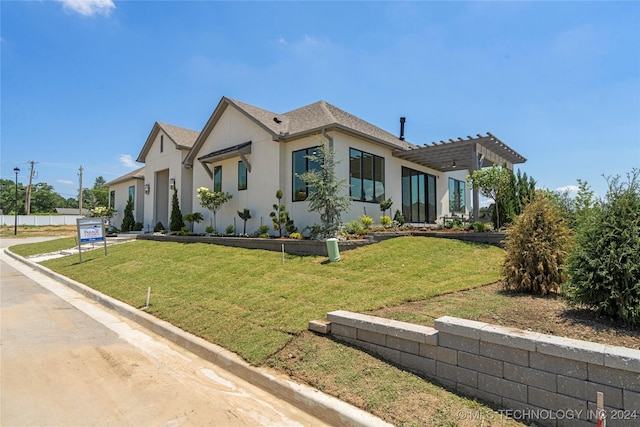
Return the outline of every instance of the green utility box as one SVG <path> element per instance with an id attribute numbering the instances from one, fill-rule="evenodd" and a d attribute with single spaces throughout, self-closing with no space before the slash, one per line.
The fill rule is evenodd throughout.
<path id="1" fill-rule="evenodd" d="M 338 243 L 338 239 L 334 238 L 330 238 L 326 240 L 327 248 L 330 263 L 331 262 L 335 262 L 340 260 L 340 257 Z"/>

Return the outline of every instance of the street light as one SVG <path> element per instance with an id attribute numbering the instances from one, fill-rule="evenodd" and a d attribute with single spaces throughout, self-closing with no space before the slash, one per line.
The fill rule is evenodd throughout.
<path id="1" fill-rule="evenodd" d="M 18 208 L 18 174 L 21 170 L 17 167 L 13 169 L 16 175 L 15 184 L 15 208 L 14 229 L 14 235 L 17 235 L 17 220 L 18 212 L 17 214 Z"/>

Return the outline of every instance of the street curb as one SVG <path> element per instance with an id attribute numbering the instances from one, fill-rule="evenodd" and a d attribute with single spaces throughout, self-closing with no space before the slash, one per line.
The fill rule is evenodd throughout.
<path id="1" fill-rule="evenodd" d="M 183 348 L 279 398 L 284 400 L 307 413 L 333 426 L 374 427 L 393 426 L 369 413 L 311 387 L 296 383 L 283 377 L 281 373 L 251 366 L 236 354 L 185 331 L 169 323 L 128 305 L 107 295 L 101 293 L 81 283 L 68 278 L 16 254 L 6 248 L 5 253 L 15 259 L 33 268 L 90 299 Z"/>

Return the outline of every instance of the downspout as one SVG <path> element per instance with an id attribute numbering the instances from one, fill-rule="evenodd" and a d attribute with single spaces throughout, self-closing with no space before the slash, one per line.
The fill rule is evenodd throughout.
<path id="1" fill-rule="evenodd" d="M 333 138 L 327 134 L 325 128 L 323 128 L 322 131 L 322 136 L 328 139 L 329 141 L 329 146 L 332 150 L 333 148 Z"/>

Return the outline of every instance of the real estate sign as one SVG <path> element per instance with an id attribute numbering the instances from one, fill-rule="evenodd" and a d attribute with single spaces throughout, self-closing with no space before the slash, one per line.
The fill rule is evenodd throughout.
<path id="1" fill-rule="evenodd" d="M 105 235 L 105 229 L 104 220 L 101 218 L 77 218 L 78 244 L 80 262 L 82 262 L 82 245 L 83 243 L 104 241 L 105 256 L 107 253 L 107 247 Z"/>

